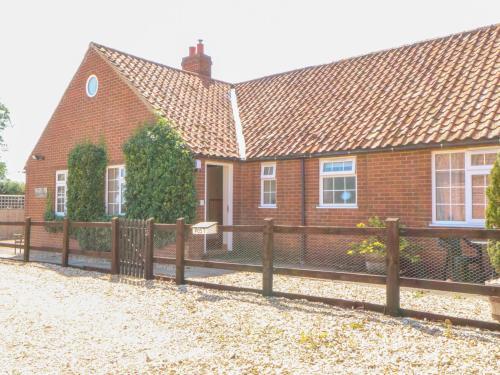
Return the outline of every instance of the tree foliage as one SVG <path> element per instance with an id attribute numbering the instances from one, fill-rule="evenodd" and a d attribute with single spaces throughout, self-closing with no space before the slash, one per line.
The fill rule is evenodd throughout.
<path id="1" fill-rule="evenodd" d="M 1 133 L 7 126 L 11 125 L 10 113 L 8 109 L 5 105 L 0 102 L 0 143 L 3 142 L 3 138 L 1 134 Z"/>
<path id="2" fill-rule="evenodd" d="M 0 181 L 0 194 L 16 195 L 20 195 L 24 194 L 25 188 L 25 184 L 21 182 L 9 180 L 4 180 Z"/>
<path id="3" fill-rule="evenodd" d="M 172 223 L 178 218 L 183 217 L 190 223 L 194 218 L 196 210 L 196 200 L 194 166 L 193 156 L 183 140 L 167 120 L 159 117 L 155 122 L 144 124 L 126 143 L 123 148 L 126 165 L 126 191 L 125 195 L 127 216 L 131 218 L 142 219 L 153 217 L 157 222 Z"/>
<path id="4" fill-rule="evenodd" d="M 490 175 L 490 183 L 486 191 L 488 199 L 488 205 L 486 211 L 486 227 L 492 229 L 500 229 L 500 153 L 499 153 Z M 500 274 L 500 241 L 490 240 L 488 244 L 488 254 L 489 254 L 492 266 L 495 268 L 496 272 Z"/>
<path id="5" fill-rule="evenodd" d="M 2 136 L 3 131 L 6 127 L 11 125 L 10 113 L 8 109 L 5 105 L 0 102 L 0 146 L 2 146 L 3 142 L 3 134 Z M 0 180 L 4 180 L 6 175 L 7 169 L 5 162 L 1 161 L 0 162 Z"/>

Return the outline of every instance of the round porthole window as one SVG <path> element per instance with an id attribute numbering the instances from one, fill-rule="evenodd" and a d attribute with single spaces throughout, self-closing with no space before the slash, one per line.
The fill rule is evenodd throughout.
<path id="1" fill-rule="evenodd" d="M 94 75 L 92 75 L 88 77 L 86 84 L 86 92 L 88 97 L 93 97 L 97 94 L 98 88 L 98 80 L 96 76 Z"/>

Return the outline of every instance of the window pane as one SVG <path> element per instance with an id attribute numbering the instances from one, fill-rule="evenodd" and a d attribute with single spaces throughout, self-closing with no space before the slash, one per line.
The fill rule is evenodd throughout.
<path id="1" fill-rule="evenodd" d="M 471 165 L 474 166 L 480 166 L 485 164 L 485 155 L 483 154 L 475 154 L 471 155 Z"/>
<path id="2" fill-rule="evenodd" d="M 486 206 L 484 205 L 479 205 L 473 204 L 472 207 L 472 219 L 480 220 L 484 220 L 485 218 L 485 212 Z"/>
<path id="3" fill-rule="evenodd" d="M 451 208 L 451 220 L 454 221 L 465 221 L 465 206 L 463 205 L 452 205 Z"/>
<path id="4" fill-rule="evenodd" d="M 352 172 L 354 164 L 352 160 L 346 160 L 348 161 L 325 162 L 323 165 L 323 172 Z"/>
<path id="5" fill-rule="evenodd" d="M 346 171 L 352 171 L 353 169 L 353 162 L 351 161 L 346 161 L 344 162 L 344 166 L 343 170 Z"/>
<path id="6" fill-rule="evenodd" d="M 465 172 L 463 171 L 451 171 L 451 186 L 455 187 L 460 186 L 464 186 L 465 182 Z"/>
<path id="7" fill-rule="evenodd" d="M 276 181 L 274 180 L 264 180 L 264 192 L 274 192 L 276 189 Z"/>
<path id="8" fill-rule="evenodd" d="M 443 172 L 436 172 L 436 187 L 446 187 L 450 186 L 450 173 L 447 171 Z"/>
<path id="9" fill-rule="evenodd" d="M 439 204 L 449 204 L 450 202 L 450 189 L 448 188 L 437 188 L 436 191 L 436 203 Z"/>
<path id="10" fill-rule="evenodd" d="M 333 198 L 333 191 L 324 191 L 323 194 L 323 203 L 326 204 L 332 204 L 334 203 Z"/>
<path id="11" fill-rule="evenodd" d="M 435 169 L 438 170 L 448 170 L 450 167 L 450 155 L 448 154 L 436 154 L 435 157 Z"/>
<path id="12" fill-rule="evenodd" d="M 450 157 L 451 165 L 451 169 L 464 169 L 465 163 L 465 154 L 463 153 L 452 153 Z"/>
<path id="13" fill-rule="evenodd" d="M 464 204 L 465 202 L 465 189 L 463 188 L 451 188 L 450 191 L 451 198 L 450 203 L 453 204 Z"/>
<path id="14" fill-rule="evenodd" d="M 264 166 L 263 175 L 266 176 L 273 176 L 274 174 L 274 166 Z"/>
<path id="15" fill-rule="evenodd" d="M 441 221 L 449 221 L 451 220 L 451 216 L 450 207 L 449 205 L 437 205 L 436 208 L 436 220 Z"/>
<path id="16" fill-rule="evenodd" d="M 485 164 L 488 165 L 493 165 L 495 162 L 497 155 L 496 153 L 487 153 L 485 156 Z"/>
<path id="17" fill-rule="evenodd" d="M 118 196 L 119 196 L 118 192 L 108 192 L 108 202 L 109 204 L 113 204 L 118 203 Z"/>
<path id="18" fill-rule="evenodd" d="M 59 173 L 57 176 L 57 181 L 61 181 L 62 182 L 66 180 L 66 175 L 63 173 Z"/>
<path id="19" fill-rule="evenodd" d="M 333 178 L 323 178 L 323 190 L 333 190 Z"/>
<path id="20" fill-rule="evenodd" d="M 350 189 L 353 190 L 356 188 L 356 177 L 346 177 L 345 180 L 345 185 L 346 189 Z"/>
<path id="21" fill-rule="evenodd" d="M 334 192 L 335 204 L 351 204 L 355 203 L 355 192 L 353 191 L 348 190 L 344 191 L 336 191 Z"/>
<path id="22" fill-rule="evenodd" d="M 271 204 L 275 205 L 276 203 L 276 193 L 274 192 L 272 193 L 270 193 L 270 204 Z"/>
<path id="23" fill-rule="evenodd" d="M 118 177 L 117 171 L 118 173 L 118 168 L 109 168 L 108 171 L 108 180 L 115 179 Z"/>
<path id="24" fill-rule="evenodd" d="M 337 190 L 344 190 L 345 188 L 345 181 L 344 177 L 336 177 L 334 180 L 334 189 Z"/>

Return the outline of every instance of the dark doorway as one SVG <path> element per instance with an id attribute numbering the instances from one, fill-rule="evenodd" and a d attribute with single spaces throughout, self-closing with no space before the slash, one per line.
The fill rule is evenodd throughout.
<path id="1" fill-rule="evenodd" d="M 207 209 L 206 220 L 212 222 L 216 222 L 221 226 L 223 223 L 223 167 L 216 165 L 207 165 L 207 186 L 206 199 Z M 206 242 L 206 248 L 207 254 L 218 252 L 223 249 L 223 238 L 221 233 L 211 235 L 207 235 Z"/>
<path id="2" fill-rule="evenodd" d="M 223 223 L 223 167 L 215 165 L 207 165 L 207 221 L 218 222 L 221 226 Z"/>

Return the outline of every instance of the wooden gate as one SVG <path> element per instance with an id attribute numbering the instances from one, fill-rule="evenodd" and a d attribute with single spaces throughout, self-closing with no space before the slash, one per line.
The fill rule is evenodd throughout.
<path id="1" fill-rule="evenodd" d="M 153 239 L 151 238 L 153 234 L 152 226 L 153 226 L 152 220 L 119 219 L 119 274 L 142 278 L 151 279 L 153 272 L 152 268 L 153 264 L 153 253 L 152 249 Z"/>

